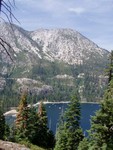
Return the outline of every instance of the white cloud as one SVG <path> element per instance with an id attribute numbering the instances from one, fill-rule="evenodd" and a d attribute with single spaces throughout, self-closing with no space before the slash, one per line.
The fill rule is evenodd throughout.
<path id="1" fill-rule="evenodd" d="M 81 7 L 76 7 L 78 8 L 69 8 L 68 11 L 73 12 L 77 14 L 81 14 L 85 12 L 85 9 Z"/>

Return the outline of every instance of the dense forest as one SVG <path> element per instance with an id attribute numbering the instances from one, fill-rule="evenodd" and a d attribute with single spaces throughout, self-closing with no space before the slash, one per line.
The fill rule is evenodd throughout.
<path id="1" fill-rule="evenodd" d="M 55 62 L 47 64 L 49 63 L 47 62 L 42 62 L 41 66 L 40 63 L 38 65 L 34 66 L 33 67 L 32 71 L 26 76 L 28 79 L 39 80 L 38 77 L 40 77 L 40 81 L 34 85 L 35 84 L 29 83 L 25 85 L 28 87 L 29 99 L 28 103 L 36 103 L 42 99 L 46 101 L 69 101 L 74 92 L 74 91 L 78 90 L 81 98 L 81 101 L 90 102 L 99 102 L 102 98 L 105 89 L 107 84 L 107 79 L 103 70 L 98 70 L 101 68 L 97 68 L 97 71 L 89 69 L 89 66 L 85 65 L 77 65 L 75 66 L 62 63 Z M 19 84 L 17 84 L 17 79 L 19 78 L 15 78 L 17 73 L 16 74 L 15 69 L 10 78 L 5 78 L 6 83 L 5 84 L 4 88 L 0 90 L 0 101 L 5 111 L 10 109 L 10 107 L 17 107 L 22 90 Z M 35 92 L 35 90 L 29 90 L 34 86 L 40 88 L 44 86 L 42 85 L 46 85 L 50 88 L 48 89 L 44 88 L 39 92 Z M 103 76 L 99 75 L 103 73 Z M 45 64 L 46 63 L 46 68 L 45 66 L 44 68 Z M 20 78 L 21 80 L 21 75 Z"/>
<path id="2" fill-rule="evenodd" d="M 32 106 L 32 104 L 29 108 L 28 105 L 29 96 L 25 93 L 22 95 L 18 106 L 18 113 L 16 119 L 15 125 L 11 128 L 5 123 L 5 119 L 1 108 L 0 111 L 0 139 L 7 140 L 15 142 L 22 143 L 34 150 L 38 150 L 37 146 L 39 146 L 45 149 L 66 150 L 76 150 L 74 149 L 83 150 L 88 150 L 92 149 L 93 150 L 97 149 L 108 150 L 112 150 L 113 144 L 112 145 L 113 136 L 112 132 L 113 132 L 112 128 L 113 128 L 113 95 L 112 97 L 113 89 L 113 84 L 112 73 L 108 73 L 111 79 L 109 82 L 107 89 L 105 91 L 103 99 L 100 104 L 100 108 L 96 113 L 91 119 L 91 127 L 88 133 L 87 137 L 85 137 L 82 130 L 80 126 L 81 110 L 81 108 L 80 97 L 75 95 L 79 95 L 77 92 L 73 95 L 67 108 L 65 112 L 62 113 L 59 121 L 59 125 L 57 129 L 56 136 L 50 131 L 47 125 L 47 117 L 45 107 L 41 101 L 38 107 L 38 109 Z M 110 67 L 109 72 L 111 72 L 112 71 Z"/>

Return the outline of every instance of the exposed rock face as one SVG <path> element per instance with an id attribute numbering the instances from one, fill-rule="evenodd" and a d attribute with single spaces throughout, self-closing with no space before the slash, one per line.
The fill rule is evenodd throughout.
<path id="1" fill-rule="evenodd" d="M 1 141 L 0 139 L 0 150 L 29 150 L 31 149 L 27 148 L 23 145 L 21 145 L 19 144 L 6 141 Z"/>
<path id="2" fill-rule="evenodd" d="M 99 47 L 94 43 L 76 31 L 71 29 L 40 29 L 36 31 L 30 32 L 26 31 L 23 29 L 15 25 L 10 26 L 8 23 L 1 23 L 0 26 L 0 36 L 12 46 L 15 52 L 14 57 L 16 57 L 20 54 L 24 54 L 24 60 L 23 64 L 26 62 L 30 65 L 37 61 L 33 58 L 40 59 L 46 59 L 50 61 L 54 61 L 57 60 L 62 61 L 69 64 L 82 64 L 87 60 L 91 58 L 92 56 L 95 57 L 97 56 L 101 58 L 105 57 L 108 53 L 109 52 Z M 5 60 L 6 55 L 2 53 L 3 57 Z"/>
<path id="3" fill-rule="evenodd" d="M 99 47 L 93 42 L 82 35 L 78 32 L 74 30 L 70 29 L 39 29 L 35 31 L 30 32 L 23 29 L 15 25 L 10 25 L 7 23 L 0 23 L 0 37 L 5 41 L 11 45 L 12 49 L 8 49 L 7 45 L 5 45 L 14 61 L 14 63 L 4 50 L 2 46 L 0 46 L 0 77 L 2 77 L 0 80 L 0 91 L 6 86 L 12 86 L 12 90 L 17 92 L 21 90 L 26 89 L 33 93 L 37 95 L 42 94 L 40 95 L 48 96 L 52 94 L 53 102 L 55 97 L 57 100 L 64 97 L 66 90 L 71 93 L 70 91 L 75 90 L 74 88 L 78 88 L 80 94 L 88 97 L 90 95 L 92 98 L 92 93 L 96 96 L 96 92 L 100 94 L 97 98 L 101 95 L 101 91 L 97 92 L 102 89 L 105 82 L 103 82 L 103 77 L 100 79 L 105 69 L 107 63 L 109 52 L 106 50 Z M 56 96 L 60 95 L 57 99 Z"/>
<path id="4" fill-rule="evenodd" d="M 28 36 L 27 31 L 26 31 L 23 29 L 15 25 L 10 25 L 7 23 L 1 23 L 0 26 L 0 37 L 2 37 L 4 41 L 5 41 L 10 44 L 13 48 L 13 51 L 14 49 L 15 53 L 18 53 L 24 51 L 29 53 L 32 54 L 32 51 L 35 55 L 39 55 L 40 51 L 40 50 L 37 44 Z"/>
<path id="5" fill-rule="evenodd" d="M 82 35 L 78 32 L 71 29 L 40 29 L 36 31 L 35 31 L 30 34 L 33 40 L 42 45 L 42 50 L 45 54 L 47 59 L 53 61 L 57 59 L 58 60 L 71 64 L 83 64 L 83 62 L 91 57 L 92 53 L 96 53 L 101 57 L 103 57 L 106 53 L 107 55 L 107 51 L 99 47 L 94 43 Z"/>

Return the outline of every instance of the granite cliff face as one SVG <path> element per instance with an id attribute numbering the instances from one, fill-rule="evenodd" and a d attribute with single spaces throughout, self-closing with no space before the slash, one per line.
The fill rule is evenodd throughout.
<path id="1" fill-rule="evenodd" d="M 99 47 L 94 43 L 82 35 L 78 32 L 71 29 L 39 29 L 39 30 L 31 32 L 30 35 L 33 40 L 42 45 L 42 50 L 48 60 L 54 61 L 55 60 L 59 60 L 69 64 L 83 64 L 84 62 L 92 57 L 92 55 L 94 55 L 93 57 L 97 56 L 97 54 L 100 58 L 104 58 L 108 52 L 105 50 Z"/>
<path id="2" fill-rule="evenodd" d="M 39 29 L 36 31 L 29 32 L 15 25 L 10 25 L 7 23 L 1 23 L 0 26 L 0 36 L 12 46 L 15 52 L 15 57 L 21 53 L 26 53 L 26 61 L 34 63 L 31 61 L 31 57 L 33 57 L 37 59 L 46 59 L 50 61 L 62 61 L 69 64 L 82 64 L 84 63 L 92 57 L 96 57 L 97 56 L 97 54 L 100 59 L 105 59 L 103 58 L 107 57 L 108 51 L 105 50 L 99 47 L 94 43 L 82 35 L 78 32 L 71 29 Z"/>
<path id="3" fill-rule="evenodd" d="M 35 31 L 27 31 L 15 25 L 10 25 L 7 23 L 0 23 L 0 37 L 5 41 L 11 45 L 12 49 L 8 49 L 8 45 L 5 45 L 13 60 L 13 62 L 4 50 L 2 45 L 0 48 L 0 71 L 1 81 L 0 90 L 2 91 L 4 87 L 9 86 L 9 80 L 12 88 L 15 92 L 24 88 L 29 89 L 29 91 L 38 95 L 44 95 L 40 98 L 46 98 L 50 100 L 67 100 L 72 91 L 74 91 L 76 87 L 80 94 L 82 99 L 87 101 L 87 97 L 93 93 L 98 98 L 103 95 L 100 91 L 99 95 L 95 93 L 100 89 L 102 91 L 105 85 L 106 81 L 106 77 L 102 76 L 107 63 L 109 52 L 106 50 L 99 47 L 94 43 L 82 35 L 78 32 L 71 29 L 39 29 Z M 60 97 L 54 96 L 56 95 L 60 95 Z M 66 96 L 65 92 L 68 93 Z"/>

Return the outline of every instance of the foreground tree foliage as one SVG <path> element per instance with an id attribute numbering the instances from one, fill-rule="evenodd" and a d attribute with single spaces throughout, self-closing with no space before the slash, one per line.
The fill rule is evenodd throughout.
<path id="1" fill-rule="evenodd" d="M 110 61 L 110 65 L 108 69 L 108 86 L 107 90 L 106 90 L 104 95 L 103 100 L 100 105 L 100 109 L 96 112 L 96 115 L 92 117 L 91 122 L 91 129 L 89 131 L 89 137 L 80 142 L 79 146 L 79 150 L 112 150 L 113 148 L 113 51 L 111 52 Z"/>
<path id="2" fill-rule="evenodd" d="M 110 56 L 109 60 L 110 58 L 110 60 L 108 69 L 106 70 L 108 77 L 108 83 L 110 83 L 110 82 L 113 78 L 113 51 L 112 49 Z"/>
<path id="3" fill-rule="evenodd" d="M 67 150 L 66 146 L 67 142 L 67 137 L 66 128 L 64 124 L 64 120 L 62 115 L 59 122 L 59 126 L 56 133 L 56 141 L 55 150 L 60 150 L 58 149 L 65 150 L 66 149 Z"/>
<path id="4" fill-rule="evenodd" d="M 18 112 L 16 120 L 16 130 L 18 138 L 24 138 L 28 137 L 28 130 L 29 126 L 28 128 L 29 124 L 29 108 L 27 106 L 27 94 L 23 94 L 21 98 L 20 103 L 18 107 Z"/>
<path id="5" fill-rule="evenodd" d="M 53 133 L 48 129 L 47 122 L 47 116 L 45 107 L 42 102 L 39 104 L 38 109 L 38 113 L 35 108 L 31 106 L 29 107 L 28 108 L 27 101 L 27 94 L 24 94 L 21 99 L 18 108 L 18 112 L 16 120 L 16 131 L 15 129 L 16 135 L 16 142 L 25 141 L 23 140 L 28 141 L 36 145 L 46 148 L 53 148 L 55 144 L 55 141 Z"/>
<path id="6" fill-rule="evenodd" d="M 48 124 L 47 120 L 47 116 L 45 107 L 43 103 L 41 102 L 39 105 L 38 109 L 37 120 L 35 124 L 35 134 L 33 138 L 32 143 L 45 148 L 53 148 L 55 144 L 55 141 L 54 136 L 52 132 L 52 131 L 49 130 L 47 124 Z"/>
<path id="7" fill-rule="evenodd" d="M 0 139 L 4 139 L 5 129 L 5 118 L 1 109 L 1 106 L 0 109 Z"/>
<path id="8" fill-rule="evenodd" d="M 89 150 L 89 142 L 87 138 L 85 138 L 79 143 L 78 150 Z"/>
<path id="9" fill-rule="evenodd" d="M 101 103 L 99 111 L 97 111 L 96 115 L 93 117 L 92 118 L 90 133 L 90 147 L 92 147 L 92 149 L 98 148 L 96 149 L 100 148 L 102 149 L 106 147 L 106 150 L 110 150 L 113 149 L 113 80 L 111 80 L 111 81 L 106 92 L 105 93 L 103 100 L 103 102 Z"/>
<path id="10" fill-rule="evenodd" d="M 72 97 L 71 101 L 68 108 L 67 109 L 65 113 L 63 118 L 61 119 L 58 130 L 56 136 L 56 143 L 55 150 L 76 150 L 78 148 L 79 142 L 83 139 L 83 135 L 82 130 L 80 126 L 80 103 L 77 97 L 73 96 L 75 97 Z"/>

